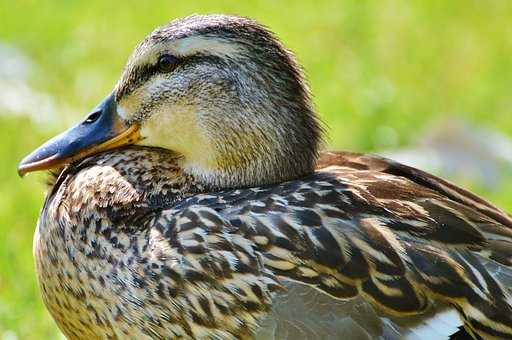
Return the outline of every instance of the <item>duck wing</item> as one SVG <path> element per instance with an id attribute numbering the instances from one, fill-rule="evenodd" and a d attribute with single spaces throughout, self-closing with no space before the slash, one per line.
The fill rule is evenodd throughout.
<path id="1" fill-rule="evenodd" d="M 332 151 L 321 152 L 321 156 L 317 164 L 317 169 L 323 169 L 333 166 L 343 167 L 347 169 L 378 172 L 405 178 L 421 186 L 434 191 L 445 197 L 474 209 L 487 216 L 504 226 L 512 229 L 512 217 L 508 214 L 487 201 L 478 196 L 443 179 L 418 169 L 381 156 L 348 152 Z"/>
<path id="2" fill-rule="evenodd" d="M 262 257 L 264 266 L 282 280 L 284 287 L 289 281 L 311 287 L 327 296 L 333 301 L 354 301 L 359 299 L 371 305 L 379 316 L 390 319 L 403 335 L 409 319 L 423 315 L 420 323 L 448 308 L 457 312 L 467 333 L 485 338 L 512 338 L 512 311 L 509 294 L 512 239 L 510 216 L 474 195 L 447 182 L 420 171 L 379 157 L 337 153 L 324 156 L 319 163 L 319 170 L 309 177 L 270 187 L 251 188 L 196 195 L 181 202 L 174 208 L 182 210 L 193 206 L 207 207 L 227 223 L 225 227 L 250 240 Z"/>
<path id="3" fill-rule="evenodd" d="M 512 265 L 512 217 L 502 210 L 476 195 L 445 180 L 415 168 L 378 156 L 344 152 L 324 152 L 318 164 L 318 170 L 327 171 L 333 166 L 335 171 L 345 173 L 349 176 L 354 176 L 356 182 L 363 183 L 374 198 L 389 208 L 394 204 L 397 208 L 395 212 L 399 213 L 400 205 L 418 204 L 424 210 L 419 213 L 404 217 L 430 217 L 449 226 L 438 229 L 446 239 L 452 238 L 460 240 L 461 234 L 453 233 L 452 226 L 460 226 L 468 232 L 472 230 L 476 231 L 475 237 L 484 236 L 485 246 L 481 254 L 491 259 L 508 266 Z M 445 219 L 456 219 L 449 221 Z"/>

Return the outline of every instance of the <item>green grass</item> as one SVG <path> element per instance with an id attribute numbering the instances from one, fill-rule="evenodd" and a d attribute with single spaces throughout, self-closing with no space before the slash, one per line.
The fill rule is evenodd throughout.
<path id="1" fill-rule="evenodd" d="M 319 112 L 330 127 L 330 147 L 363 151 L 372 151 L 409 145 L 426 128 L 448 116 L 460 117 L 474 124 L 512 136 L 512 25 L 512 1 L 355 1 L 270 1 L 173 1 L 16 1 L 0 0 L 0 42 L 15 46 L 35 62 L 38 67 L 31 81 L 34 88 L 51 95 L 62 109 L 61 123 L 51 127 L 40 127 L 25 119 L 0 117 L 0 230 L 0 337 L 12 331 L 21 339 L 57 338 L 58 332 L 41 304 L 34 275 L 31 248 L 33 230 L 43 197 L 43 176 L 37 175 L 20 181 L 15 171 L 18 160 L 47 138 L 83 115 L 112 89 L 132 48 L 152 29 L 174 18 L 195 13 L 230 13 L 253 17 L 272 28 L 297 55 L 306 68 Z M 512 174 L 507 174 L 499 192 L 486 192 L 478 186 L 474 189 L 503 207 L 512 210 Z"/>

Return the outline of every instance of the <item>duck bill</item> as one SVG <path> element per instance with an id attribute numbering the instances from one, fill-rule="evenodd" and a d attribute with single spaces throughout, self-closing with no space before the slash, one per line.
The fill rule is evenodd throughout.
<path id="1" fill-rule="evenodd" d="M 44 170 L 62 166 L 84 158 L 88 156 L 119 147 L 136 143 L 140 139 L 139 128 L 138 124 L 128 126 L 122 121 L 117 113 L 117 106 L 113 94 L 111 94 L 90 113 L 86 119 L 80 123 L 50 140 L 31 153 L 21 161 L 18 167 L 18 172 L 21 177 L 30 172 Z"/>

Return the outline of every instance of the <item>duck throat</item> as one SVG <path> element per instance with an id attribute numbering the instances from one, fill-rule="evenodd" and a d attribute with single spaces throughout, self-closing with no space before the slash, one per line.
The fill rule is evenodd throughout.
<path id="1" fill-rule="evenodd" d="M 316 153 L 299 153 L 277 148 L 270 150 L 264 147 L 264 143 L 237 148 L 225 147 L 230 149 L 217 148 L 213 155 L 199 159 L 185 157 L 183 161 L 183 168 L 185 173 L 194 177 L 196 181 L 211 188 L 224 189 L 260 186 L 275 184 L 302 177 L 313 173 L 316 160 Z"/>

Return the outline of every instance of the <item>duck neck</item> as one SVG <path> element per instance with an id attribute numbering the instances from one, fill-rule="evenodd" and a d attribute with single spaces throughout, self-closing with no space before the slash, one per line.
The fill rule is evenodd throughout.
<path id="1" fill-rule="evenodd" d="M 314 170 L 316 159 L 316 153 L 309 156 L 291 153 L 287 154 L 283 154 L 280 150 L 276 150 L 276 154 L 260 155 L 256 152 L 252 153 L 245 152 L 242 156 L 232 153 L 227 157 L 218 157 L 214 162 L 202 163 L 184 158 L 183 163 L 183 167 L 184 173 L 191 176 L 199 183 L 207 187 L 214 189 L 227 189 L 260 186 L 275 184 L 299 178 L 311 174 Z"/>

